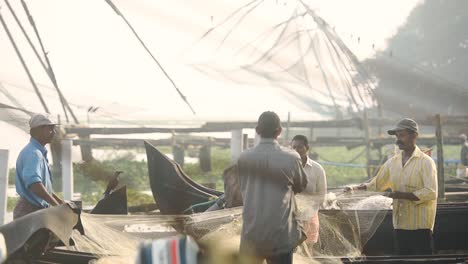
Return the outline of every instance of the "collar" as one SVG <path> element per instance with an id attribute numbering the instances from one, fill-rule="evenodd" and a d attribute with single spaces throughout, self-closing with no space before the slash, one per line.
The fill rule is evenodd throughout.
<path id="1" fill-rule="evenodd" d="M 272 138 L 261 138 L 259 144 L 279 144 L 277 140 Z"/>
<path id="2" fill-rule="evenodd" d="M 417 157 L 415 158 L 423 156 L 424 154 L 417 145 L 416 147 L 415 145 L 415 148 L 411 156 L 410 155 L 410 160 L 413 157 Z M 403 151 L 400 151 L 399 154 L 400 157 L 404 156 L 403 155 Z"/>
<path id="3" fill-rule="evenodd" d="M 40 144 L 38 140 L 32 137 L 30 139 L 30 143 L 36 148 L 40 150 L 44 155 L 45 156 L 46 156 L 48 152 L 46 148 L 42 145 Z"/>
<path id="4" fill-rule="evenodd" d="M 305 166 L 308 166 L 312 167 L 313 165 L 313 160 L 309 158 L 311 157 L 307 156 L 307 160 Z"/>

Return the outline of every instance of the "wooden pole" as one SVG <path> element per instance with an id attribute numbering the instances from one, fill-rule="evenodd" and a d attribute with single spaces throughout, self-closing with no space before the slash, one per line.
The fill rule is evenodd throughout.
<path id="1" fill-rule="evenodd" d="M 59 89 L 54 75 L 51 67 L 50 66 L 50 62 L 48 59 L 47 52 L 45 52 L 42 42 L 40 38 L 38 38 L 45 58 L 46 58 L 49 68 L 45 65 L 37 50 L 25 30 L 23 26 L 10 4 L 8 0 L 4 0 L 13 17 L 27 41 L 34 53 L 36 57 L 39 61 L 42 67 L 52 82 L 58 93 L 62 106 L 67 122 L 69 121 L 67 112 L 65 106 L 65 99 L 63 95 Z M 28 18 L 32 21 L 32 17 L 28 12 Z M 34 26 L 34 29 L 37 35 L 38 33 L 36 27 Z M 76 124 L 78 122 L 75 117 Z"/>
<path id="2" fill-rule="evenodd" d="M 370 130 L 369 122 L 368 117 L 368 112 L 366 108 L 364 111 L 363 126 L 365 141 L 366 153 L 367 167 L 366 165 L 367 175 L 369 179 L 373 176 L 372 175 L 370 166 L 371 164 L 371 153 Z"/>
<path id="3" fill-rule="evenodd" d="M 381 103 L 376 99 L 377 101 L 378 116 L 381 121 L 383 118 L 383 112 Z M 380 145 L 378 148 L 379 162 L 380 163 L 383 161 L 382 148 L 384 146 Z M 383 127 L 382 123 L 379 123 L 378 126 L 378 136 L 379 138 L 383 136 Z"/>
<path id="4" fill-rule="evenodd" d="M 250 147 L 249 145 L 248 134 L 243 134 L 243 150 L 245 150 L 249 148 Z"/>
<path id="5" fill-rule="evenodd" d="M 200 168 L 202 171 L 203 172 L 209 172 L 212 170 L 211 157 L 211 145 L 209 140 L 207 143 L 200 148 L 199 153 L 199 162 Z"/>
<path id="6" fill-rule="evenodd" d="M 290 128 L 291 118 L 291 114 L 292 113 L 288 112 L 288 116 L 286 129 L 285 138 L 283 140 L 283 145 L 288 145 L 289 141 Z"/>
<path id="7" fill-rule="evenodd" d="M 437 166 L 438 194 L 438 199 L 441 200 L 445 200 L 445 194 L 444 173 L 444 167 L 443 146 L 443 137 L 442 132 L 441 117 L 438 113 L 435 117 L 436 127 L 437 149 Z"/>
<path id="8" fill-rule="evenodd" d="M 25 61 L 10 32 L 1 14 L 0 15 L 0 21 L 4 28 L 10 41 L 13 46 L 16 53 L 28 77 L 28 78 L 32 85 L 46 113 L 50 113 L 50 112 L 47 106 L 31 73 L 29 70 L 28 66 L 26 65 Z"/>
<path id="9" fill-rule="evenodd" d="M 172 147 L 172 152 L 175 163 L 176 162 L 182 167 L 184 166 L 185 160 L 185 149 L 183 145 L 174 144 Z"/>
<path id="10" fill-rule="evenodd" d="M 88 162 L 93 160 L 92 147 L 91 145 L 81 145 L 80 148 L 82 157 L 82 161 L 83 160 Z M 88 134 L 79 134 L 79 138 L 85 140 L 90 140 L 90 135 Z"/>

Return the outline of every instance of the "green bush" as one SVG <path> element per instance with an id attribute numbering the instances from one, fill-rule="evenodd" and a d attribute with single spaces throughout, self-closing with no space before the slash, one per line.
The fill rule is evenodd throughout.
<path id="1" fill-rule="evenodd" d="M 13 210 L 16 205 L 16 204 L 19 199 L 19 197 L 8 197 L 7 202 L 7 211 L 9 212 L 13 211 Z"/>
<path id="2" fill-rule="evenodd" d="M 10 168 L 9 171 L 8 177 L 8 181 L 9 185 L 14 185 L 15 183 L 16 173 L 16 169 L 14 168 Z"/>

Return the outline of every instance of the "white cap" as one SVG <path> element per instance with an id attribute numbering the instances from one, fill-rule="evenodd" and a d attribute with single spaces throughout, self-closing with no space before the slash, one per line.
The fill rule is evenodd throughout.
<path id="1" fill-rule="evenodd" d="M 42 114 L 34 114 L 31 118 L 29 122 L 30 129 L 35 128 L 40 126 L 49 125 L 57 125 L 57 123 L 51 121 L 46 115 Z"/>

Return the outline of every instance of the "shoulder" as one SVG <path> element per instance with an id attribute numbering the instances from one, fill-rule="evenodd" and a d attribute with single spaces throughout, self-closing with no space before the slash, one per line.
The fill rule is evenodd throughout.
<path id="1" fill-rule="evenodd" d="M 254 148 L 250 148 L 241 152 L 239 156 L 238 161 L 239 162 L 243 161 L 248 160 L 255 156 L 258 152 L 255 147 Z"/>
<path id="2" fill-rule="evenodd" d="M 294 160 L 299 159 L 300 161 L 300 155 L 295 151 L 289 148 L 283 147 L 281 145 L 280 150 L 280 154 L 284 156 Z"/>
<path id="3" fill-rule="evenodd" d="M 436 166 L 434 161 L 433 158 L 428 155 L 424 153 L 423 152 L 421 156 L 420 157 L 420 158 L 424 165 L 434 167 Z"/>
<path id="4" fill-rule="evenodd" d="M 315 161 L 309 158 L 307 161 L 307 164 L 311 166 L 312 168 L 317 169 L 321 171 L 324 171 L 324 169 L 322 165 Z"/>
<path id="5" fill-rule="evenodd" d="M 400 162 L 401 158 L 401 153 L 398 153 L 394 155 L 385 162 L 383 166 L 387 167 L 392 165 L 393 164 L 397 162 Z"/>
<path id="6" fill-rule="evenodd" d="M 18 157 L 18 159 L 27 160 L 28 162 L 37 161 L 41 160 L 43 157 L 43 155 L 41 151 L 31 144 L 28 144 L 23 148 Z"/>

